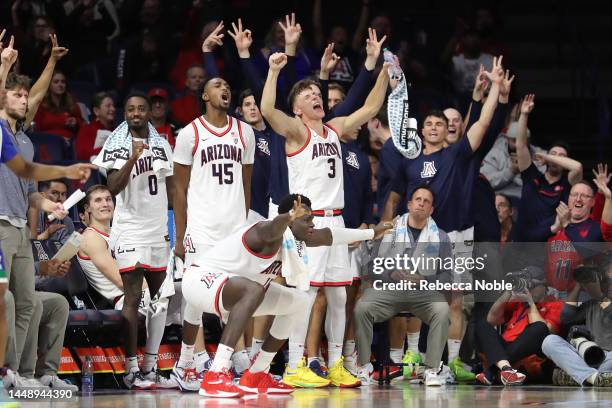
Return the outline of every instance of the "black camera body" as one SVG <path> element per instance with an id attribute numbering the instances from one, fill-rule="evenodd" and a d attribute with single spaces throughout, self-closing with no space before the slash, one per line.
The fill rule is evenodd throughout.
<path id="1" fill-rule="evenodd" d="M 510 272 L 505 275 L 505 280 L 509 282 L 512 286 L 512 290 L 516 292 L 520 292 L 526 289 L 530 289 L 533 287 L 533 283 L 531 274 L 526 270 L 521 270 L 519 271 Z"/>

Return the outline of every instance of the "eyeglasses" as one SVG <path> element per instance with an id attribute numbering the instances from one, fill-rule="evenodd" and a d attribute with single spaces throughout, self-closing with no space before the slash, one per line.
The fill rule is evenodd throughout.
<path id="1" fill-rule="evenodd" d="M 584 199 L 589 199 L 593 198 L 593 195 L 584 194 L 580 193 L 570 193 L 569 196 L 573 198 Z"/>

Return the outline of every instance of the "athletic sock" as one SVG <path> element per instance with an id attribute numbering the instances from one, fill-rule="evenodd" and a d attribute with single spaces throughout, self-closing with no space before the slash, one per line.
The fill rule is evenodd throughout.
<path id="1" fill-rule="evenodd" d="M 415 332 L 417 333 L 408 333 L 407 335 L 408 351 L 410 351 L 417 354 L 417 356 L 419 352 L 419 348 L 420 332 Z"/>
<path id="2" fill-rule="evenodd" d="M 138 363 L 137 356 L 134 356 L 130 357 L 126 357 L 125 362 L 125 369 L 126 373 L 129 373 L 134 370 L 138 370 Z"/>
<path id="3" fill-rule="evenodd" d="M 289 358 L 288 367 L 293 370 L 297 368 L 298 363 L 304 355 L 304 351 L 305 347 L 304 343 L 293 343 L 289 342 Z"/>
<path id="4" fill-rule="evenodd" d="M 447 343 L 448 349 L 448 361 L 449 363 L 459 356 L 459 352 L 461 345 L 461 340 L 452 339 L 448 339 Z"/>
<path id="5" fill-rule="evenodd" d="M 142 369 L 143 373 L 148 373 L 153 370 L 157 362 L 158 356 L 157 354 L 153 354 L 145 352 L 144 356 L 144 360 Z"/>
<path id="6" fill-rule="evenodd" d="M 333 367 L 334 365 L 342 356 L 343 345 L 340 343 L 336 343 L 328 342 L 328 367 Z"/>
<path id="7" fill-rule="evenodd" d="M 395 363 L 401 363 L 403 355 L 403 348 L 391 348 L 390 351 L 390 356 L 391 360 Z"/>
<path id="8" fill-rule="evenodd" d="M 200 372 L 204 371 L 205 367 L 205 364 L 211 359 L 206 350 L 196 353 L 195 362 L 196 372 Z"/>
<path id="9" fill-rule="evenodd" d="M 234 349 L 226 345 L 220 343 L 218 346 L 210 371 L 219 372 L 225 370 L 229 370 L 231 366 L 231 359 Z"/>
<path id="10" fill-rule="evenodd" d="M 234 368 L 236 372 L 241 373 L 248 369 L 251 363 L 246 349 L 233 353 L 231 358 Z"/>
<path id="11" fill-rule="evenodd" d="M 267 372 L 277 352 L 267 352 L 261 349 L 256 356 L 252 364 L 249 369 L 250 373 L 255 373 L 265 371 Z"/>
<path id="12" fill-rule="evenodd" d="M 181 368 L 192 368 L 194 365 L 194 357 L 193 359 L 194 351 L 194 345 L 188 345 L 183 342 L 181 346 L 181 350 L 177 366 Z"/>
<path id="13" fill-rule="evenodd" d="M 255 357 L 261 348 L 264 342 L 263 340 L 253 337 L 252 340 L 251 350 L 249 352 L 249 358 L 252 359 Z"/>
<path id="14" fill-rule="evenodd" d="M 355 340 L 347 340 L 344 342 L 342 354 L 345 357 L 350 357 L 354 354 L 356 346 Z"/>

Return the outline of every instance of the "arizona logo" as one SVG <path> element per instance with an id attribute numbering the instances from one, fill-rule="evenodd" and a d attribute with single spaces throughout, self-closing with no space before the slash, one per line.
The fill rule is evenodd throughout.
<path id="1" fill-rule="evenodd" d="M 355 169 L 359 169 L 360 167 L 360 165 L 356 154 L 354 153 L 356 152 L 348 152 L 348 157 L 347 155 L 346 160 L 347 164 L 355 168 Z"/>
<path id="2" fill-rule="evenodd" d="M 210 272 L 205 274 L 204 274 L 201 280 L 207 287 L 208 288 L 212 287 L 212 286 L 217 278 L 222 274 L 220 273 L 214 273 Z"/>
<path id="3" fill-rule="evenodd" d="M 435 167 L 435 162 L 427 162 L 427 161 L 423 163 L 423 168 L 420 174 L 422 178 L 429 178 L 434 177 L 437 171 Z"/>
<path id="4" fill-rule="evenodd" d="M 268 156 L 270 156 L 270 152 L 268 142 L 266 139 L 262 138 L 258 138 L 257 141 L 257 147 L 259 151 Z"/>

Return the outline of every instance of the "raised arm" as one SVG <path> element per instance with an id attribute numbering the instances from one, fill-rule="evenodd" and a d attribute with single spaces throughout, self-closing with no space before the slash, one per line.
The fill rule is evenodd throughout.
<path id="1" fill-rule="evenodd" d="M 511 296 L 511 291 L 505 291 L 496 301 L 491 308 L 488 313 L 487 318 L 487 322 L 492 325 L 496 326 L 504 323 L 504 315 L 505 305 L 509 300 Z"/>
<path id="2" fill-rule="evenodd" d="M 481 144 L 485 134 L 491 122 L 495 109 L 497 105 L 500 91 L 500 87 L 504 79 L 504 72 L 501 67 L 502 55 L 498 58 L 494 58 L 493 65 L 491 72 L 485 72 L 485 74 L 492 84 L 486 101 L 482 108 L 479 120 L 470 127 L 467 131 L 467 137 L 471 147 L 472 151 L 476 151 Z"/>
<path id="3" fill-rule="evenodd" d="M 98 270 L 119 289 L 123 290 L 123 285 L 118 266 L 108 250 L 107 244 L 95 231 L 88 230 L 83 233 L 83 239 L 80 245 L 80 250 L 85 256 L 89 257 Z"/>
<path id="4" fill-rule="evenodd" d="M 131 172 L 137 160 L 143 152 L 144 148 L 144 142 L 132 140 L 132 154 L 120 170 L 113 170 L 109 171 L 107 179 L 107 185 L 113 195 L 117 195 L 125 189 L 130 179 Z"/>
<path id="5" fill-rule="evenodd" d="M 13 47 L 14 42 L 14 38 L 12 35 L 9 44 L 6 48 L 2 49 L 0 56 L 1 63 L 0 68 L 0 92 L 4 90 L 5 88 L 6 79 L 11 68 L 17 59 L 18 53 Z M 2 47 L 1 39 L 4 35 L 6 30 L 3 30 L 0 34 L 0 50 Z"/>
<path id="6" fill-rule="evenodd" d="M 571 185 L 573 185 L 582 180 L 583 174 L 583 169 L 582 165 L 579 161 L 572 159 L 568 157 L 546 154 L 547 153 L 539 153 L 535 155 L 540 157 L 548 164 L 555 164 L 559 166 L 568 171 L 568 180 Z"/>
<path id="7" fill-rule="evenodd" d="M 330 125 L 334 127 L 340 134 L 346 134 L 356 129 L 361 126 L 378 113 L 385 100 L 387 88 L 389 84 L 389 78 L 388 71 L 389 63 L 385 62 L 380 72 L 376 82 L 372 90 L 369 94 L 363 106 L 359 109 L 350 115 L 345 117 L 338 117 L 331 120 Z"/>
<path id="8" fill-rule="evenodd" d="M 597 170 L 593 169 L 593 173 L 594 177 L 593 181 L 598 188 L 599 192 L 605 196 L 605 202 L 601 218 L 601 222 L 612 226 L 612 192 L 608 185 L 612 177 L 612 173 L 608 173 L 608 166 L 600 163 L 597 168 Z"/>
<path id="9" fill-rule="evenodd" d="M 216 47 L 223 45 L 223 41 L 224 34 L 220 32 L 222 31 L 224 27 L 223 22 L 220 22 L 214 30 L 206 38 L 202 44 L 203 60 L 206 73 L 208 77 L 217 77 L 220 75 L 214 60 L 213 52 Z"/>
<path id="10" fill-rule="evenodd" d="M 37 112 L 39 106 L 47 92 L 56 66 L 57 62 L 68 53 L 68 49 L 58 45 L 57 36 L 56 34 L 50 34 L 52 48 L 50 56 L 46 66 L 38 79 L 29 92 L 28 103 L 28 108 L 25 120 L 26 129 L 31 124 Z"/>
<path id="11" fill-rule="evenodd" d="M 529 144 L 527 138 L 527 129 L 528 117 L 533 110 L 535 105 L 534 102 L 535 94 L 528 94 L 522 99 L 520 107 L 520 115 L 518 120 L 516 144 L 516 148 L 519 172 L 524 172 L 532 163 L 531 154 L 529 150 Z"/>
<path id="12" fill-rule="evenodd" d="M 270 56 L 269 61 L 270 66 L 262 95 L 261 106 L 261 113 L 271 126 L 275 132 L 286 138 L 287 140 L 296 141 L 298 144 L 303 142 L 304 137 L 301 132 L 302 125 L 299 119 L 290 117 L 282 111 L 275 108 L 277 80 L 281 69 L 286 65 L 287 57 L 284 53 L 275 53 Z"/>
<path id="13" fill-rule="evenodd" d="M 373 82 L 373 72 L 380 55 L 382 45 L 386 39 L 386 35 L 378 41 L 376 30 L 368 28 L 369 37 L 366 41 L 366 58 L 365 62 L 353 84 L 348 91 L 345 99 L 334 107 L 327 116 L 325 120 L 330 120 L 335 117 L 343 116 L 347 116 L 354 112 L 364 104 Z"/>
<path id="14" fill-rule="evenodd" d="M 384 222 L 382 221 L 371 229 L 357 229 L 333 227 L 330 228 L 314 229 L 305 242 L 308 247 L 326 246 L 335 245 L 350 244 L 356 242 L 370 240 L 376 240 L 382 237 L 386 231 L 394 227 L 393 222 Z"/>

